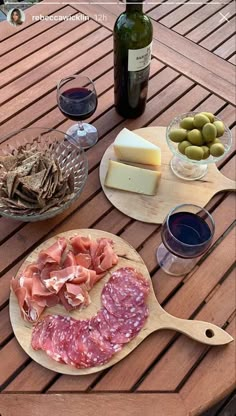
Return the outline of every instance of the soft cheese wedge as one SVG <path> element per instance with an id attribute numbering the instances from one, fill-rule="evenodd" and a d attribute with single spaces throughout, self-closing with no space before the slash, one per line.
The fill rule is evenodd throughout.
<path id="1" fill-rule="evenodd" d="M 112 188 L 147 195 L 155 195 L 157 191 L 158 184 L 161 174 L 157 171 L 139 168 L 114 161 L 110 160 L 109 163 L 108 170 L 105 181 L 105 186 Z"/>
<path id="2" fill-rule="evenodd" d="M 128 162 L 144 164 L 151 165 L 161 165 L 161 149 L 157 146 L 139 136 L 128 129 L 124 128 L 117 136 L 114 142 L 114 151 L 117 158 L 124 161 Z"/>

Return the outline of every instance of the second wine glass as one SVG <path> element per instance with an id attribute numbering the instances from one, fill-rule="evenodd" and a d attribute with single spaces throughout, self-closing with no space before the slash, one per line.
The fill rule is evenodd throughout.
<path id="1" fill-rule="evenodd" d="M 210 246 L 214 235 L 215 227 L 214 221 L 210 213 L 205 209 L 193 204 L 182 204 L 172 209 L 166 218 L 163 224 L 161 233 L 162 243 L 158 248 L 157 253 L 157 259 L 160 266 L 167 274 L 178 276 L 188 273 L 195 265 L 198 259 Z"/>
<path id="2" fill-rule="evenodd" d="M 72 138 L 74 144 L 78 144 L 85 149 L 89 148 L 97 142 L 98 138 L 98 134 L 97 130 L 93 125 L 82 122 L 92 116 L 96 110 L 97 106 L 97 96 L 95 87 L 93 82 L 89 77 L 77 75 L 72 75 L 60 81 L 57 86 L 57 100 L 60 111 L 68 118 L 77 122 L 78 123 L 73 125 L 67 130 L 66 134 Z"/>

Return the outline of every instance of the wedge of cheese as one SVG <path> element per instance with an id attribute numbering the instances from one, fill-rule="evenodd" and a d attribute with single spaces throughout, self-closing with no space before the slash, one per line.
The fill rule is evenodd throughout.
<path id="1" fill-rule="evenodd" d="M 160 172 L 152 170 L 144 169 L 128 165 L 118 162 L 110 160 L 106 177 L 105 182 L 105 186 L 116 189 L 147 195 L 155 195 L 157 191 L 158 183 L 161 175 Z"/>
<path id="2" fill-rule="evenodd" d="M 157 146 L 139 136 L 128 129 L 124 128 L 117 136 L 114 142 L 114 151 L 117 158 L 124 161 L 135 163 L 145 164 L 150 165 L 161 165 L 161 149 Z"/>

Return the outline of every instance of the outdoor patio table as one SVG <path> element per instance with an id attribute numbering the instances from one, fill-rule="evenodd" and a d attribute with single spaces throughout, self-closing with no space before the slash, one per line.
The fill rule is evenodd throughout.
<path id="1" fill-rule="evenodd" d="M 154 333 L 146 339 L 126 358 L 105 371 L 85 376 L 72 376 L 60 375 L 42 367 L 30 359 L 16 341 L 10 324 L 8 304 L 10 280 L 26 257 L 37 245 L 52 236 L 71 229 L 94 228 L 117 234 L 130 243 L 141 255 L 150 272 L 157 299 L 167 311 L 178 317 L 205 320 L 220 326 L 235 338 L 235 275 L 233 266 L 235 258 L 235 195 L 231 192 L 218 193 L 206 206 L 216 221 L 216 230 L 212 246 L 189 275 L 180 277 L 169 277 L 157 265 L 155 252 L 160 240 L 160 225 L 138 222 L 119 212 L 106 198 L 101 188 L 98 174 L 100 161 L 106 149 L 124 126 L 132 130 L 147 126 L 167 126 L 174 116 L 186 111 L 210 111 L 222 118 L 232 131 L 234 145 L 218 167 L 224 175 L 231 179 L 235 178 L 235 38 L 235 5 L 229 1 L 204 5 L 200 3 L 185 5 L 178 3 L 146 4 L 145 8 L 153 22 L 154 37 L 147 107 L 145 113 L 136 120 L 125 120 L 115 112 L 113 96 L 113 49 L 112 30 L 116 17 L 124 8 L 124 4 L 87 4 L 83 1 L 69 5 L 45 1 L 26 10 L 26 21 L 17 29 L 6 22 L 0 23 L 1 53 L 0 140 L 10 131 L 28 126 L 51 127 L 64 131 L 73 123 L 65 118 L 57 108 L 55 87 L 60 78 L 73 73 L 83 73 L 94 80 L 98 94 L 98 108 L 91 120 L 99 131 L 99 142 L 86 152 L 89 164 L 89 176 L 81 196 L 68 210 L 52 219 L 36 223 L 24 223 L 0 217 L 0 383 L 1 387 L 0 416 L 76 415 L 143 416 L 165 416 L 198 415 L 231 393 L 235 387 L 235 341 L 226 346 L 211 348 L 174 332 L 165 330 Z M 75 20 L 56 20 L 55 15 L 68 17 L 79 13 L 82 18 Z M 55 16 L 52 20 L 34 18 L 40 16 Z"/>

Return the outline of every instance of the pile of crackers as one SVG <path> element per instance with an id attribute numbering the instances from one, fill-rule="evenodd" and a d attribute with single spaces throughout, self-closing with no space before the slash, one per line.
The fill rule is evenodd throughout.
<path id="1" fill-rule="evenodd" d="M 74 197 L 74 174 L 71 172 L 66 174 L 61 168 L 57 160 L 51 155 L 35 149 L 27 150 L 20 146 L 15 154 L 11 154 L 4 156 L 0 156 L 0 209 L 8 210 L 13 214 L 25 215 L 34 214 L 42 214 L 48 210 L 55 209 Z"/>

